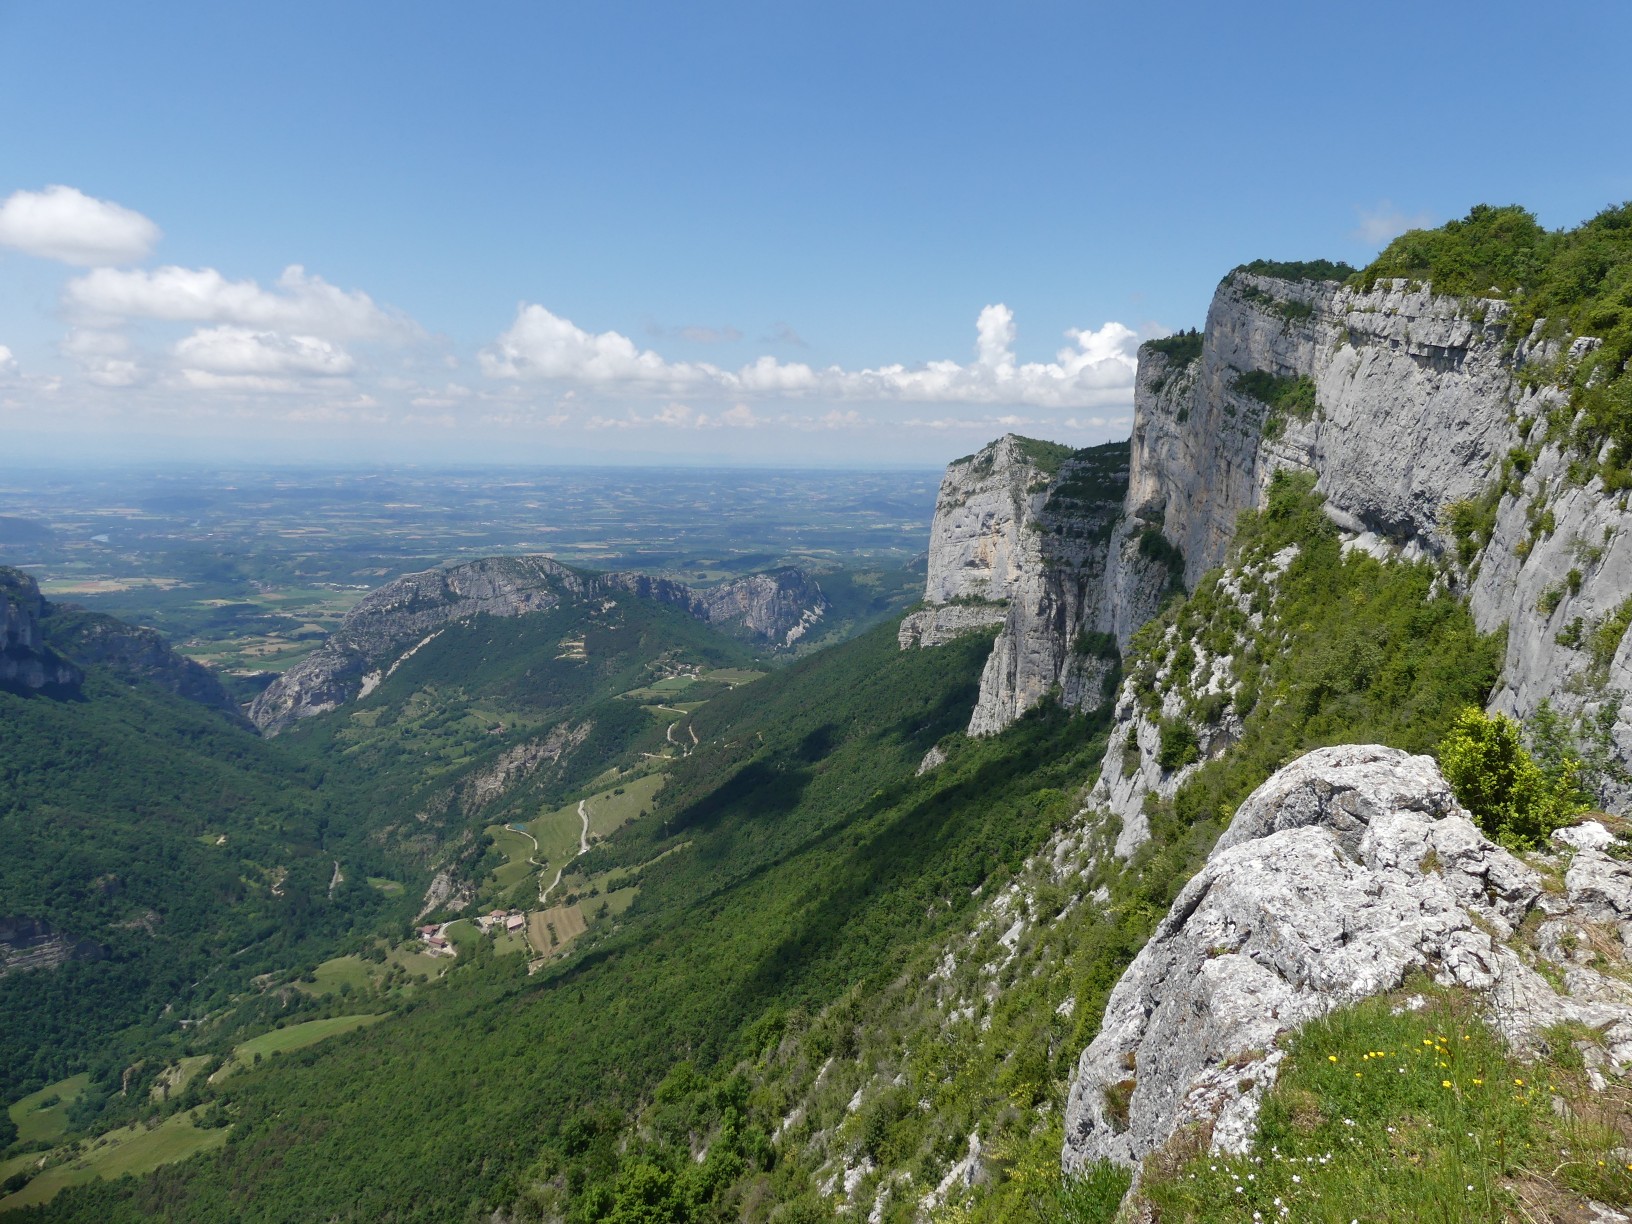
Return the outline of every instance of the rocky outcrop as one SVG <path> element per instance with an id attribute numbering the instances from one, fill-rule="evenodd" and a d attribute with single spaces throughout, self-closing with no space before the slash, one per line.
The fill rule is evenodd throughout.
<path id="1" fill-rule="evenodd" d="M 818 584 L 798 569 L 751 575 L 702 591 L 674 581 L 625 572 L 599 574 L 577 571 L 544 556 L 490 558 L 404 576 L 374 591 L 352 609 L 332 636 L 317 650 L 276 678 L 253 702 L 249 717 L 268 736 L 300 719 L 329 711 L 371 691 L 400 663 L 446 627 L 479 616 L 512 617 L 550 611 L 561 605 L 626 594 L 679 607 L 701 620 L 739 630 L 789 646 L 818 621 L 828 606 Z"/>
<path id="2" fill-rule="evenodd" d="M 148 682 L 172 694 L 216 710 L 244 727 L 252 726 L 213 672 L 199 663 L 178 653 L 161 633 L 149 627 L 132 625 L 107 615 L 59 605 L 49 616 L 46 627 L 53 644 L 78 663 L 98 666 L 130 680 Z"/>
<path id="3" fill-rule="evenodd" d="M 591 583 L 594 590 L 620 590 L 682 608 L 706 623 L 738 628 L 782 646 L 791 646 L 819 622 L 829 606 L 816 581 L 797 568 L 785 568 L 774 572 L 749 575 L 709 588 L 693 588 L 684 583 L 628 572 L 595 575 Z"/>
<path id="4" fill-rule="evenodd" d="M 1545 435 L 1537 422 L 1566 398 L 1555 384 L 1559 367 L 1594 342 L 1542 340 L 1542 330 L 1508 343 L 1506 303 L 1437 296 L 1426 286 L 1384 281 L 1366 292 L 1335 282 L 1285 280 L 1239 270 L 1224 279 L 1211 305 L 1199 354 L 1180 363 L 1147 345 L 1141 352 L 1122 539 L 1136 531 L 1180 567 L 1187 588 L 1224 560 L 1239 512 L 1259 506 L 1274 471 L 1287 468 L 1314 471 L 1329 514 L 1357 546 L 1375 554 L 1431 559 L 1466 597 L 1481 631 L 1506 630 L 1507 654 L 1492 708 L 1527 719 L 1547 701 L 1573 724 L 1584 755 L 1599 762 L 1591 779 L 1601 802 L 1614 806 L 1632 799 L 1632 575 L 1632 515 L 1595 478 L 1571 484 L 1571 458 L 1558 443 L 1525 442 Z M 1170 793 L 1172 780 L 1155 766 L 1153 725 L 1141 724 L 1124 690 L 1097 798 L 1133 828 L 1149 793 Z M 1253 388 L 1253 380 L 1303 380 L 1315 406 L 1305 414 L 1273 409 Z M 1459 504 L 1491 515 L 1490 534 L 1457 539 L 1450 528 Z M 1119 629 L 1149 616 L 1150 599 L 1107 594 Z"/>
<path id="5" fill-rule="evenodd" d="M 77 687 L 83 681 L 83 674 L 46 644 L 41 622 L 49 607 L 41 595 L 34 579 L 24 572 L 10 567 L 0 567 L 0 686 L 25 692 L 67 690 Z"/>
<path id="6" fill-rule="evenodd" d="M 1398 988 L 1414 970 L 1482 994 L 1493 1025 L 1520 1045 L 1551 1024 L 1574 1021 L 1603 1033 L 1602 1058 L 1617 1071 L 1632 1061 L 1632 987 L 1591 967 L 1564 935 L 1583 923 L 1610 921 L 1632 933 L 1632 866 L 1602 854 L 1608 833 L 1574 854 L 1563 897 L 1544 892 L 1537 872 L 1485 838 L 1456 802 L 1433 760 L 1373 745 L 1319 749 L 1283 768 L 1246 800 L 1211 854 L 1113 990 L 1098 1034 L 1081 1056 L 1069 1095 L 1063 1162 L 1069 1173 L 1101 1158 L 1134 1165 L 1184 1126 L 1200 1125 L 1216 1150 L 1242 1152 L 1253 1134 L 1259 1102 L 1275 1079 L 1287 1033 L 1332 1009 Z M 1567 988 L 1561 994 L 1532 966 L 1539 955 L 1559 964 Z M 1532 937 L 1519 928 L 1533 908 L 1546 916 Z"/>
<path id="7" fill-rule="evenodd" d="M 912 611 L 904 617 L 898 630 L 898 643 L 902 650 L 936 647 L 968 633 L 989 629 L 1003 624 L 1007 614 L 1007 603 L 999 601 L 981 601 L 933 606 Z"/>
<path id="8" fill-rule="evenodd" d="M 904 618 L 898 636 L 903 649 L 937 645 L 965 632 L 1002 625 L 982 677 L 981 692 L 969 725 L 969 734 L 989 734 L 1002 729 L 1051 693 L 1072 709 L 1103 705 L 1117 668 L 1118 646 L 1133 629 L 1127 608 L 1142 604 L 1150 565 L 1123 529 L 1122 505 L 1127 482 L 1127 446 L 1116 443 L 1075 452 L 1054 444 L 1007 435 L 974 455 L 950 464 L 942 483 L 931 532 L 924 608 Z"/>
<path id="9" fill-rule="evenodd" d="M 11 973 L 55 968 L 72 960 L 99 960 L 106 954 L 102 946 L 90 940 L 77 939 L 41 920 L 27 917 L 0 917 L 0 979 Z"/>

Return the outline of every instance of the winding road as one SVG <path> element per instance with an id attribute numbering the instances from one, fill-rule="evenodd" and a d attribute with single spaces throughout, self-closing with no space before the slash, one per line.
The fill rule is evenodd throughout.
<path id="1" fill-rule="evenodd" d="M 560 867 L 553 881 L 540 894 L 539 903 L 541 907 L 547 907 L 548 897 L 559 884 L 566 868 L 579 856 L 587 852 L 590 848 L 588 840 L 589 820 L 587 800 L 579 800 L 578 805 L 578 814 L 582 822 L 579 852 Z M 536 839 L 533 839 L 536 850 L 537 846 Z"/>

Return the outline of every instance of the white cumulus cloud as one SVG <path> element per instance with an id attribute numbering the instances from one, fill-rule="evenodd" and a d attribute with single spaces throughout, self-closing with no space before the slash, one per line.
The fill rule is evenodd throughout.
<path id="1" fill-rule="evenodd" d="M 251 280 L 231 281 L 213 268 L 193 269 L 169 266 L 152 270 L 99 268 L 69 282 L 64 294 L 67 306 L 79 317 L 94 322 L 146 319 L 176 322 L 214 323 L 326 337 L 335 340 L 408 338 L 419 333 L 416 325 L 402 314 L 379 307 L 363 290 L 343 290 L 297 265 L 289 266 L 270 290 Z"/>
<path id="2" fill-rule="evenodd" d="M 495 345 L 479 354 L 483 371 L 495 378 L 560 380 L 594 384 L 628 383 L 662 385 L 685 385 L 717 379 L 719 371 L 705 364 L 670 363 L 651 350 L 640 350 L 630 338 L 614 331 L 590 333 L 541 306 L 524 303 L 511 327 L 499 337 Z"/>
<path id="3" fill-rule="evenodd" d="M 39 192 L 17 191 L 0 204 L 0 244 L 28 254 L 82 266 L 132 263 L 144 259 L 162 234 L 157 225 L 142 214 L 109 201 L 97 199 L 68 186 L 52 185 Z"/>
<path id="4" fill-rule="evenodd" d="M 176 344 L 174 352 L 177 360 L 184 369 L 223 375 L 283 376 L 289 375 L 338 376 L 350 373 L 355 364 L 351 356 L 336 344 L 314 336 L 253 330 L 235 326 L 220 326 L 196 331 Z"/>
<path id="5" fill-rule="evenodd" d="M 0 345 L 0 373 L 16 371 L 17 365 L 14 355 L 8 346 Z"/>
<path id="6" fill-rule="evenodd" d="M 620 385 L 716 392 L 722 395 L 817 395 L 850 400 L 1019 405 L 1049 408 L 1086 408 L 1131 401 L 1139 337 L 1132 329 L 1114 320 L 1097 329 L 1070 329 L 1052 362 L 1019 363 L 1013 349 L 1017 331 L 1012 311 L 1002 303 L 986 306 L 976 320 L 975 360 L 967 364 L 943 359 L 908 368 L 904 363 L 851 371 L 835 365 L 821 369 L 764 355 L 732 372 L 706 363 L 671 362 L 616 331 L 591 333 L 537 304 L 522 305 L 512 326 L 479 356 L 483 371 L 494 379 L 559 381 L 604 387 Z"/>

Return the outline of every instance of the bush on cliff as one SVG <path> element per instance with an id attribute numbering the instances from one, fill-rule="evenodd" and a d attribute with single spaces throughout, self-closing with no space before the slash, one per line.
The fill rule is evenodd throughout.
<path id="1" fill-rule="evenodd" d="M 1502 714 L 1488 716 L 1473 706 L 1464 710 L 1441 742 L 1438 757 L 1443 771 L 1455 794 L 1487 835 L 1514 850 L 1543 846 L 1552 832 L 1565 826 L 1586 807 L 1579 784 L 1579 763 L 1572 757 L 1562 757 L 1552 771 L 1544 771 L 1522 744 L 1520 724 Z"/>

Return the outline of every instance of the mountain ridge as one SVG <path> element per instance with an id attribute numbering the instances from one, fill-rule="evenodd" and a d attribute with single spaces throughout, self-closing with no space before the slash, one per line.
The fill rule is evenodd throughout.
<path id="1" fill-rule="evenodd" d="M 511 617 L 551 610 L 567 600 L 588 601 L 619 592 L 679 607 L 704 623 L 729 625 L 779 646 L 789 646 L 821 618 L 828 605 L 817 582 L 794 567 L 748 576 L 700 590 L 679 582 L 628 571 L 604 573 L 576 570 L 544 555 L 487 558 L 403 576 L 369 594 L 348 613 L 338 628 L 316 651 L 280 675 L 250 704 L 249 717 L 264 734 L 275 735 L 295 722 L 336 708 L 367 692 L 446 624 L 480 615 Z"/>

